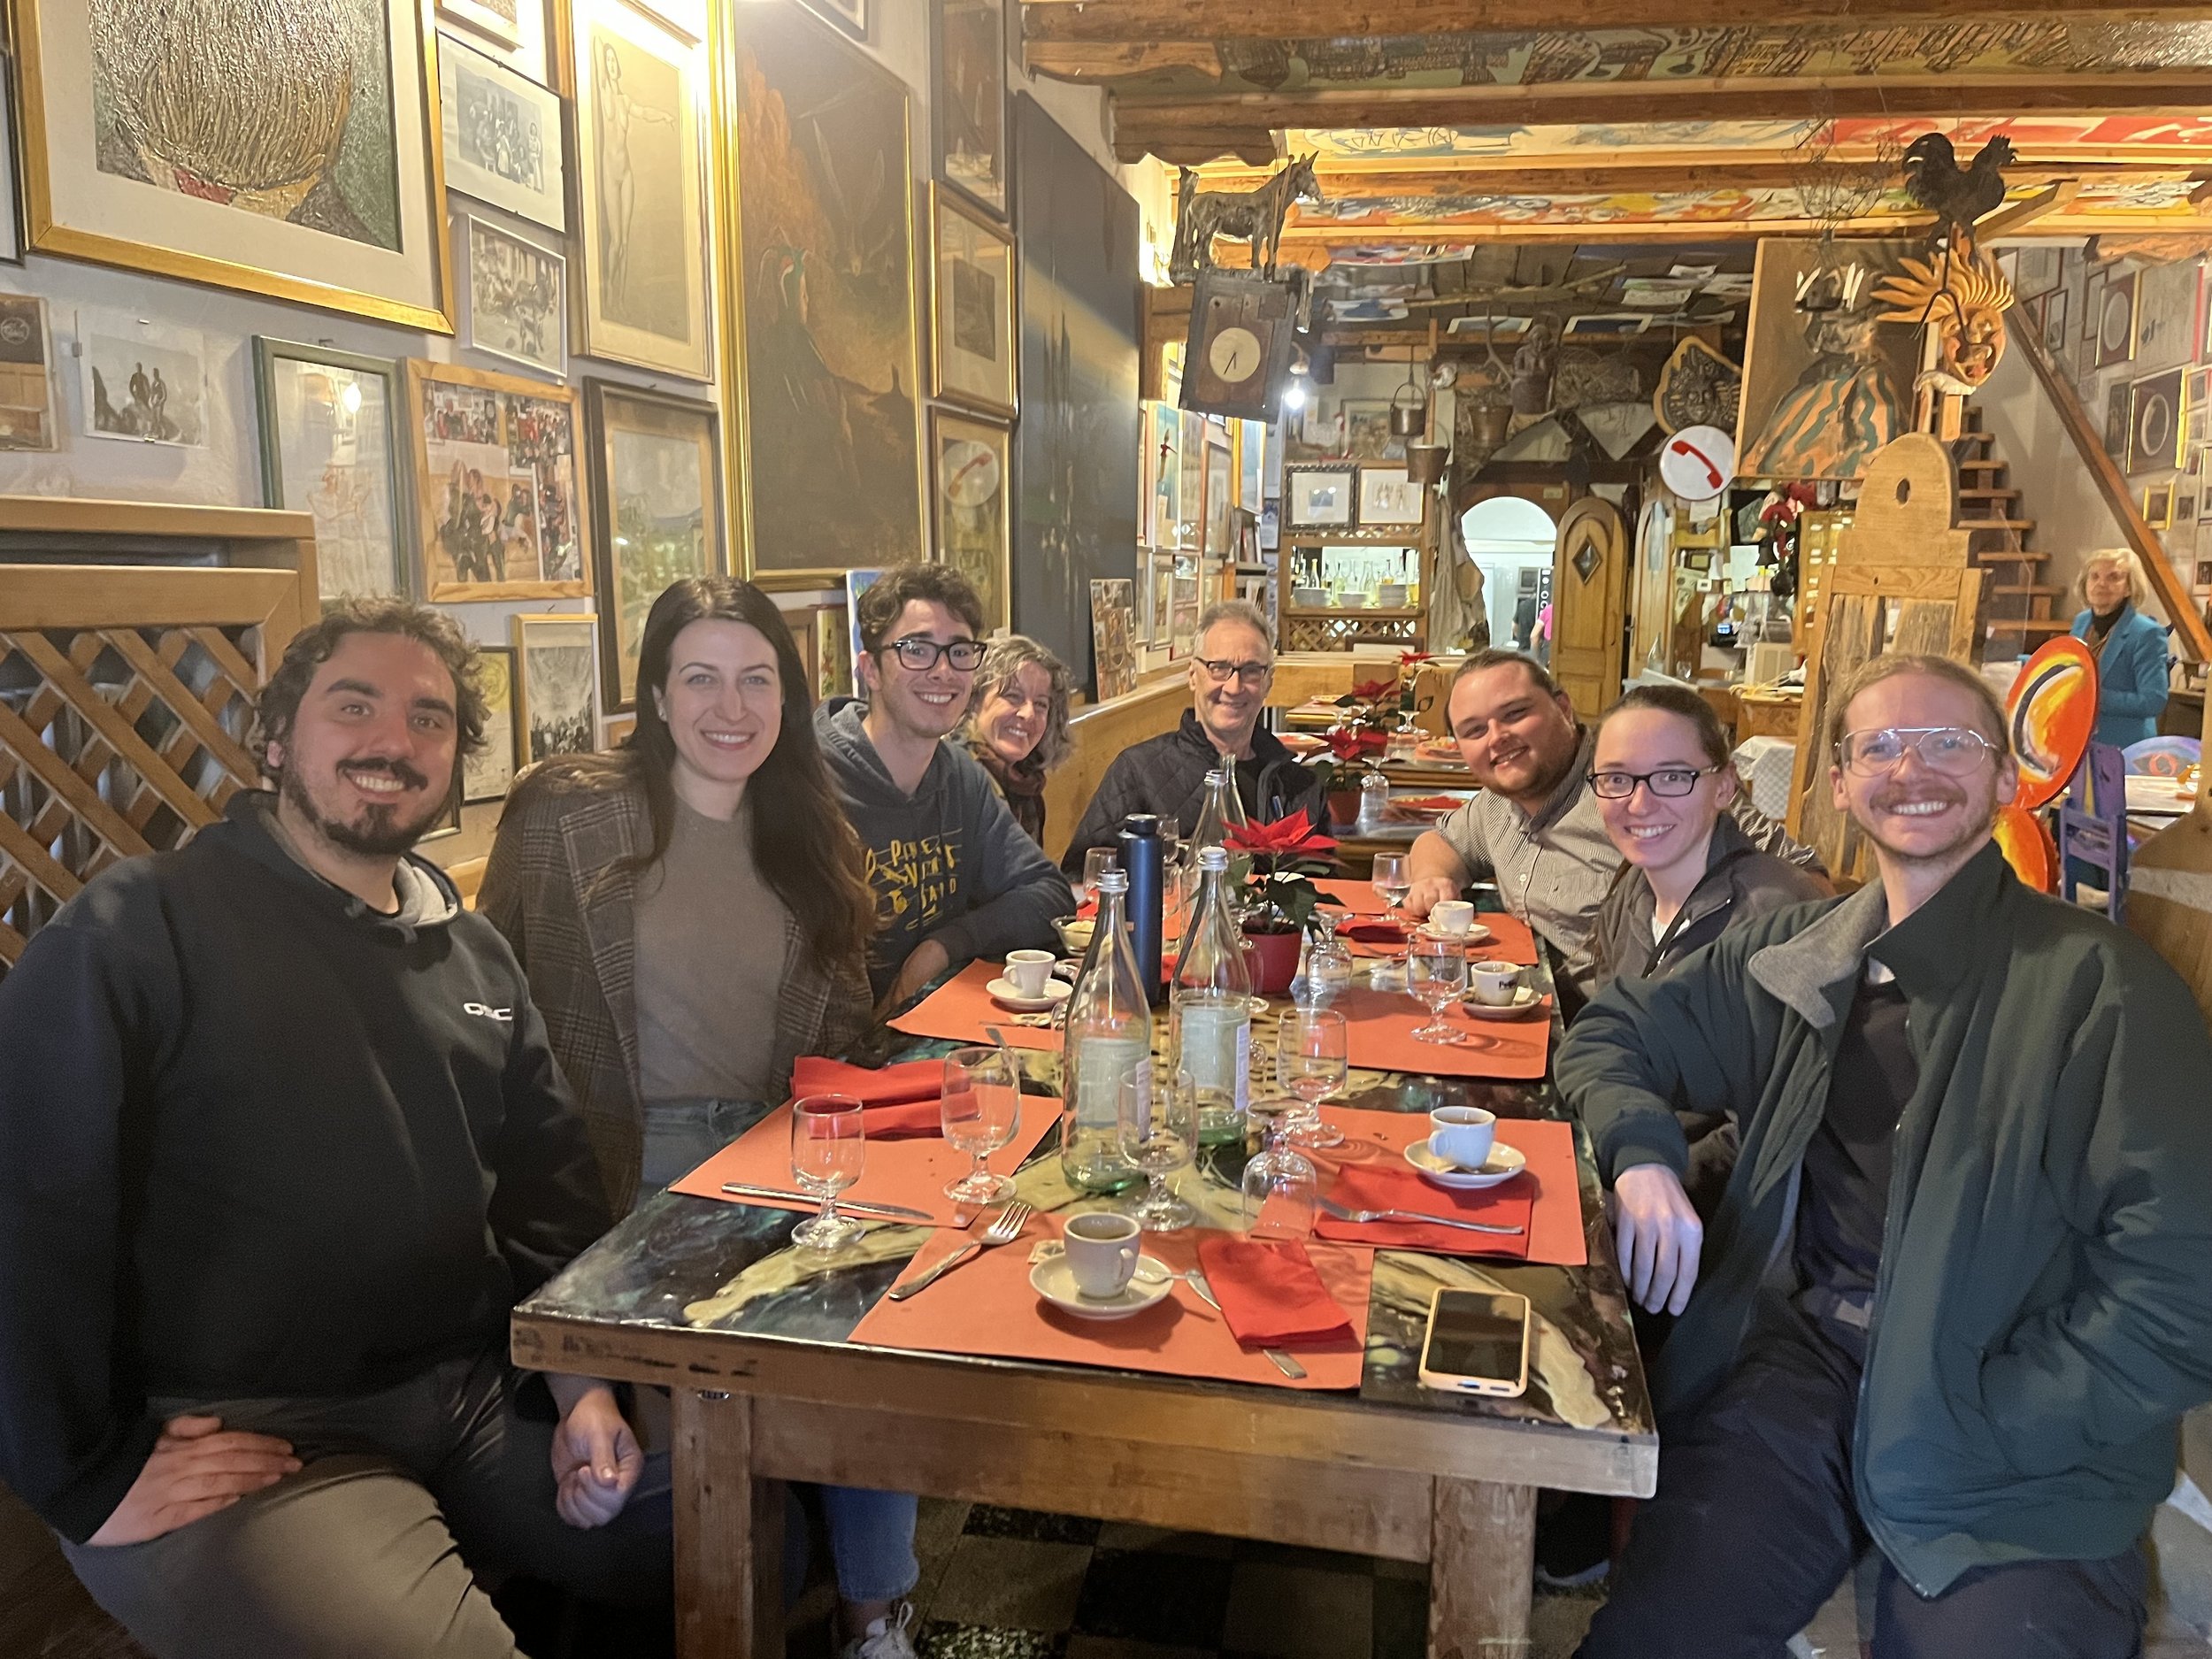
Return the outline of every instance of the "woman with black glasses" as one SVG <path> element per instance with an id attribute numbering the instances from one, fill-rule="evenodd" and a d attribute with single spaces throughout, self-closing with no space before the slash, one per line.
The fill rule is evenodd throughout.
<path id="1" fill-rule="evenodd" d="M 1632 687 L 1605 715 L 1597 730 L 1589 780 L 1606 832 L 1624 861 L 1599 910 L 1592 941 L 1598 984 L 1620 977 L 1662 978 L 1688 956 L 1745 919 L 1786 905 L 1831 896 L 1827 885 L 1806 871 L 1758 849 L 1729 812 L 1740 788 L 1720 720 L 1701 695 L 1683 687 Z M 1692 1179 L 1686 1185 L 1702 1214 L 1719 1194 L 1733 1160 L 1733 1137 L 1714 1133 L 1726 1123 L 1720 1113 L 1681 1113 L 1692 1148 Z"/>

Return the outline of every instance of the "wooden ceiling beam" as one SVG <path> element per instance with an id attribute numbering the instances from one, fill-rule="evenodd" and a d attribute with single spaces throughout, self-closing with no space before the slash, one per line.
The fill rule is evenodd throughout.
<path id="1" fill-rule="evenodd" d="M 1531 196 L 1786 188 L 1806 178 L 1807 161 L 1770 153 L 1763 157 L 1717 151 L 1704 160 L 1663 155 L 1648 163 L 1632 152 L 1619 152 L 1617 158 L 1600 164 L 1552 165 L 1542 160 L 1483 157 L 1463 168 L 1398 172 L 1317 169 L 1325 200 L 1386 198 L 1422 201 L 1496 192 Z M 2008 184 L 2031 189 L 2078 180 L 2086 189 L 2139 180 L 2189 180 L 2198 175 L 2197 166 L 2169 163 L 2140 165 L 2016 165 L 2005 170 Z M 1210 169 L 1203 180 L 1204 188 L 1233 191 L 1258 188 L 1275 170 L 1271 166 Z"/>
<path id="2" fill-rule="evenodd" d="M 2201 0 L 2130 0 L 2104 7 L 2082 0 L 1861 0 L 1842 8 L 1830 0 L 1027 0 L 1022 7 L 1024 38 L 1030 42 L 1109 43 L 1214 42 L 1222 41 L 1426 35 L 1450 33 L 1666 29 L 1772 24 L 1832 25 L 1844 16 L 1855 24 L 2046 19 L 2071 16 L 2094 21 L 2202 19 L 2208 14 Z"/>
<path id="3" fill-rule="evenodd" d="M 1250 94 L 1156 96 L 1116 95 L 1112 100 L 1114 145 L 1122 161 L 1133 162 L 1150 153 L 1181 165 L 1232 155 L 1259 165 L 1274 154 L 1274 134 L 1286 128 L 1448 127 L 1512 124 L 1619 126 L 1678 120 L 1795 119 L 1815 106 L 1830 117 L 1956 118 L 2017 114 L 2164 111 L 2194 118 L 2208 105 L 2204 75 L 2192 72 L 2040 80 L 2003 76 L 1695 81 L 1677 82 L 1559 82 L 1532 87 L 1333 89 L 1294 95 Z"/>
<path id="4" fill-rule="evenodd" d="M 1445 248 L 1495 243 L 1573 242 L 1595 245 L 1691 242 L 1747 242 L 1768 237 L 1812 237 L 1829 227 L 1847 237 L 1894 240 L 1924 237 L 1933 227 L 1931 215 L 1855 220 L 1833 228 L 1803 219 L 1631 220 L 1621 219 L 1537 223 L 1502 221 L 1471 225 L 1440 225 L 1408 222 L 1286 229 L 1278 263 L 1325 263 L 1319 256 L 1339 247 L 1428 246 Z M 2170 217 L 2105 215 L 2071 216 L 2058 214 L 2036 222 L 2034 234 L 2048 236 L 2212 236 L 2212 216 L 2207 216 L 2201 233 Z M 1236 263 L 1233 245 L 1222 250 L 1224 265 Z"/>
<path id="5" fill-rule="evenodd" d="M 2079 195 L 2083 186 L 2079 180 L 2061 180 L 2019 201 L 2002 205 L 1976 221 L 1973 234 L 1977 242 L 1983 245 L 2020 232 L 2028 226 L 2065 210 Z"/>

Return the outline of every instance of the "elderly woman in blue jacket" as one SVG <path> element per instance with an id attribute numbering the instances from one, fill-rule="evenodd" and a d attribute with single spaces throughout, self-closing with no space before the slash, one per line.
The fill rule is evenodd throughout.
<path id="1" fill-rule="evenodd" d="M 2076 618 L 2070 632 L 2087 644 L 2099 664 L 2099 705 L 2094 735 L 2096 741 L 2123 749 L 2154 736 L 2170 693 L 2165 626 L 2139 609 L 2148 596 L 2147 584 L 2136 555 L 2129 549 L 2101 549 L 2088 556 L 2081 577 L 2081 591 L 2088 605 Z"/>

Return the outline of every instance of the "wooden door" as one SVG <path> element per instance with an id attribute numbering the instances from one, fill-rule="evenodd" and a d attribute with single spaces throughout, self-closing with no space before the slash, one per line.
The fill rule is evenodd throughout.
<path id="1" fill-rule="evenodd" d="M 1560 520 L 1555 553 L 1551 670 L 1561 688 L 1568 693 L 1578 716 L 1587 720 L 1603 712 L 1620 696 L 1627 591 L 1633 564 L 1627 527 L 1617 508 L 1599 496 L 1577 500 Z"/>

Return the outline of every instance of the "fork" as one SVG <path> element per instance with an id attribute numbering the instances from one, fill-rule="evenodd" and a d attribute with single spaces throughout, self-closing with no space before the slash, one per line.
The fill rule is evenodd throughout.
<path id="1" fill-rule="evenodd" d="M 1008 1202 L 979 1234 L 914 1280 L 893 1289 L 889 1294 L 892 1301 L 903 1301 L 926 1287 L 950 1270 L 979 1253 L 983 1248 L 1009 1243 L 1017 1239 L 1034 1212 L 1033 1205 L 1018 1200 Z"/>
<path id="2" fill-rule="evenodd" d="M 1320 1208 L 1334 1218 L 1355 1224 L 1364 1224 L 1387 1220 L 1436 1225 L 1494 1234 L 1518 1235 L 1525 1231 L 1522 1226 L 1490 1224 L 1401 1210 L 1355 1210 L 1323 1197 L 1317 1201 Z"/>

